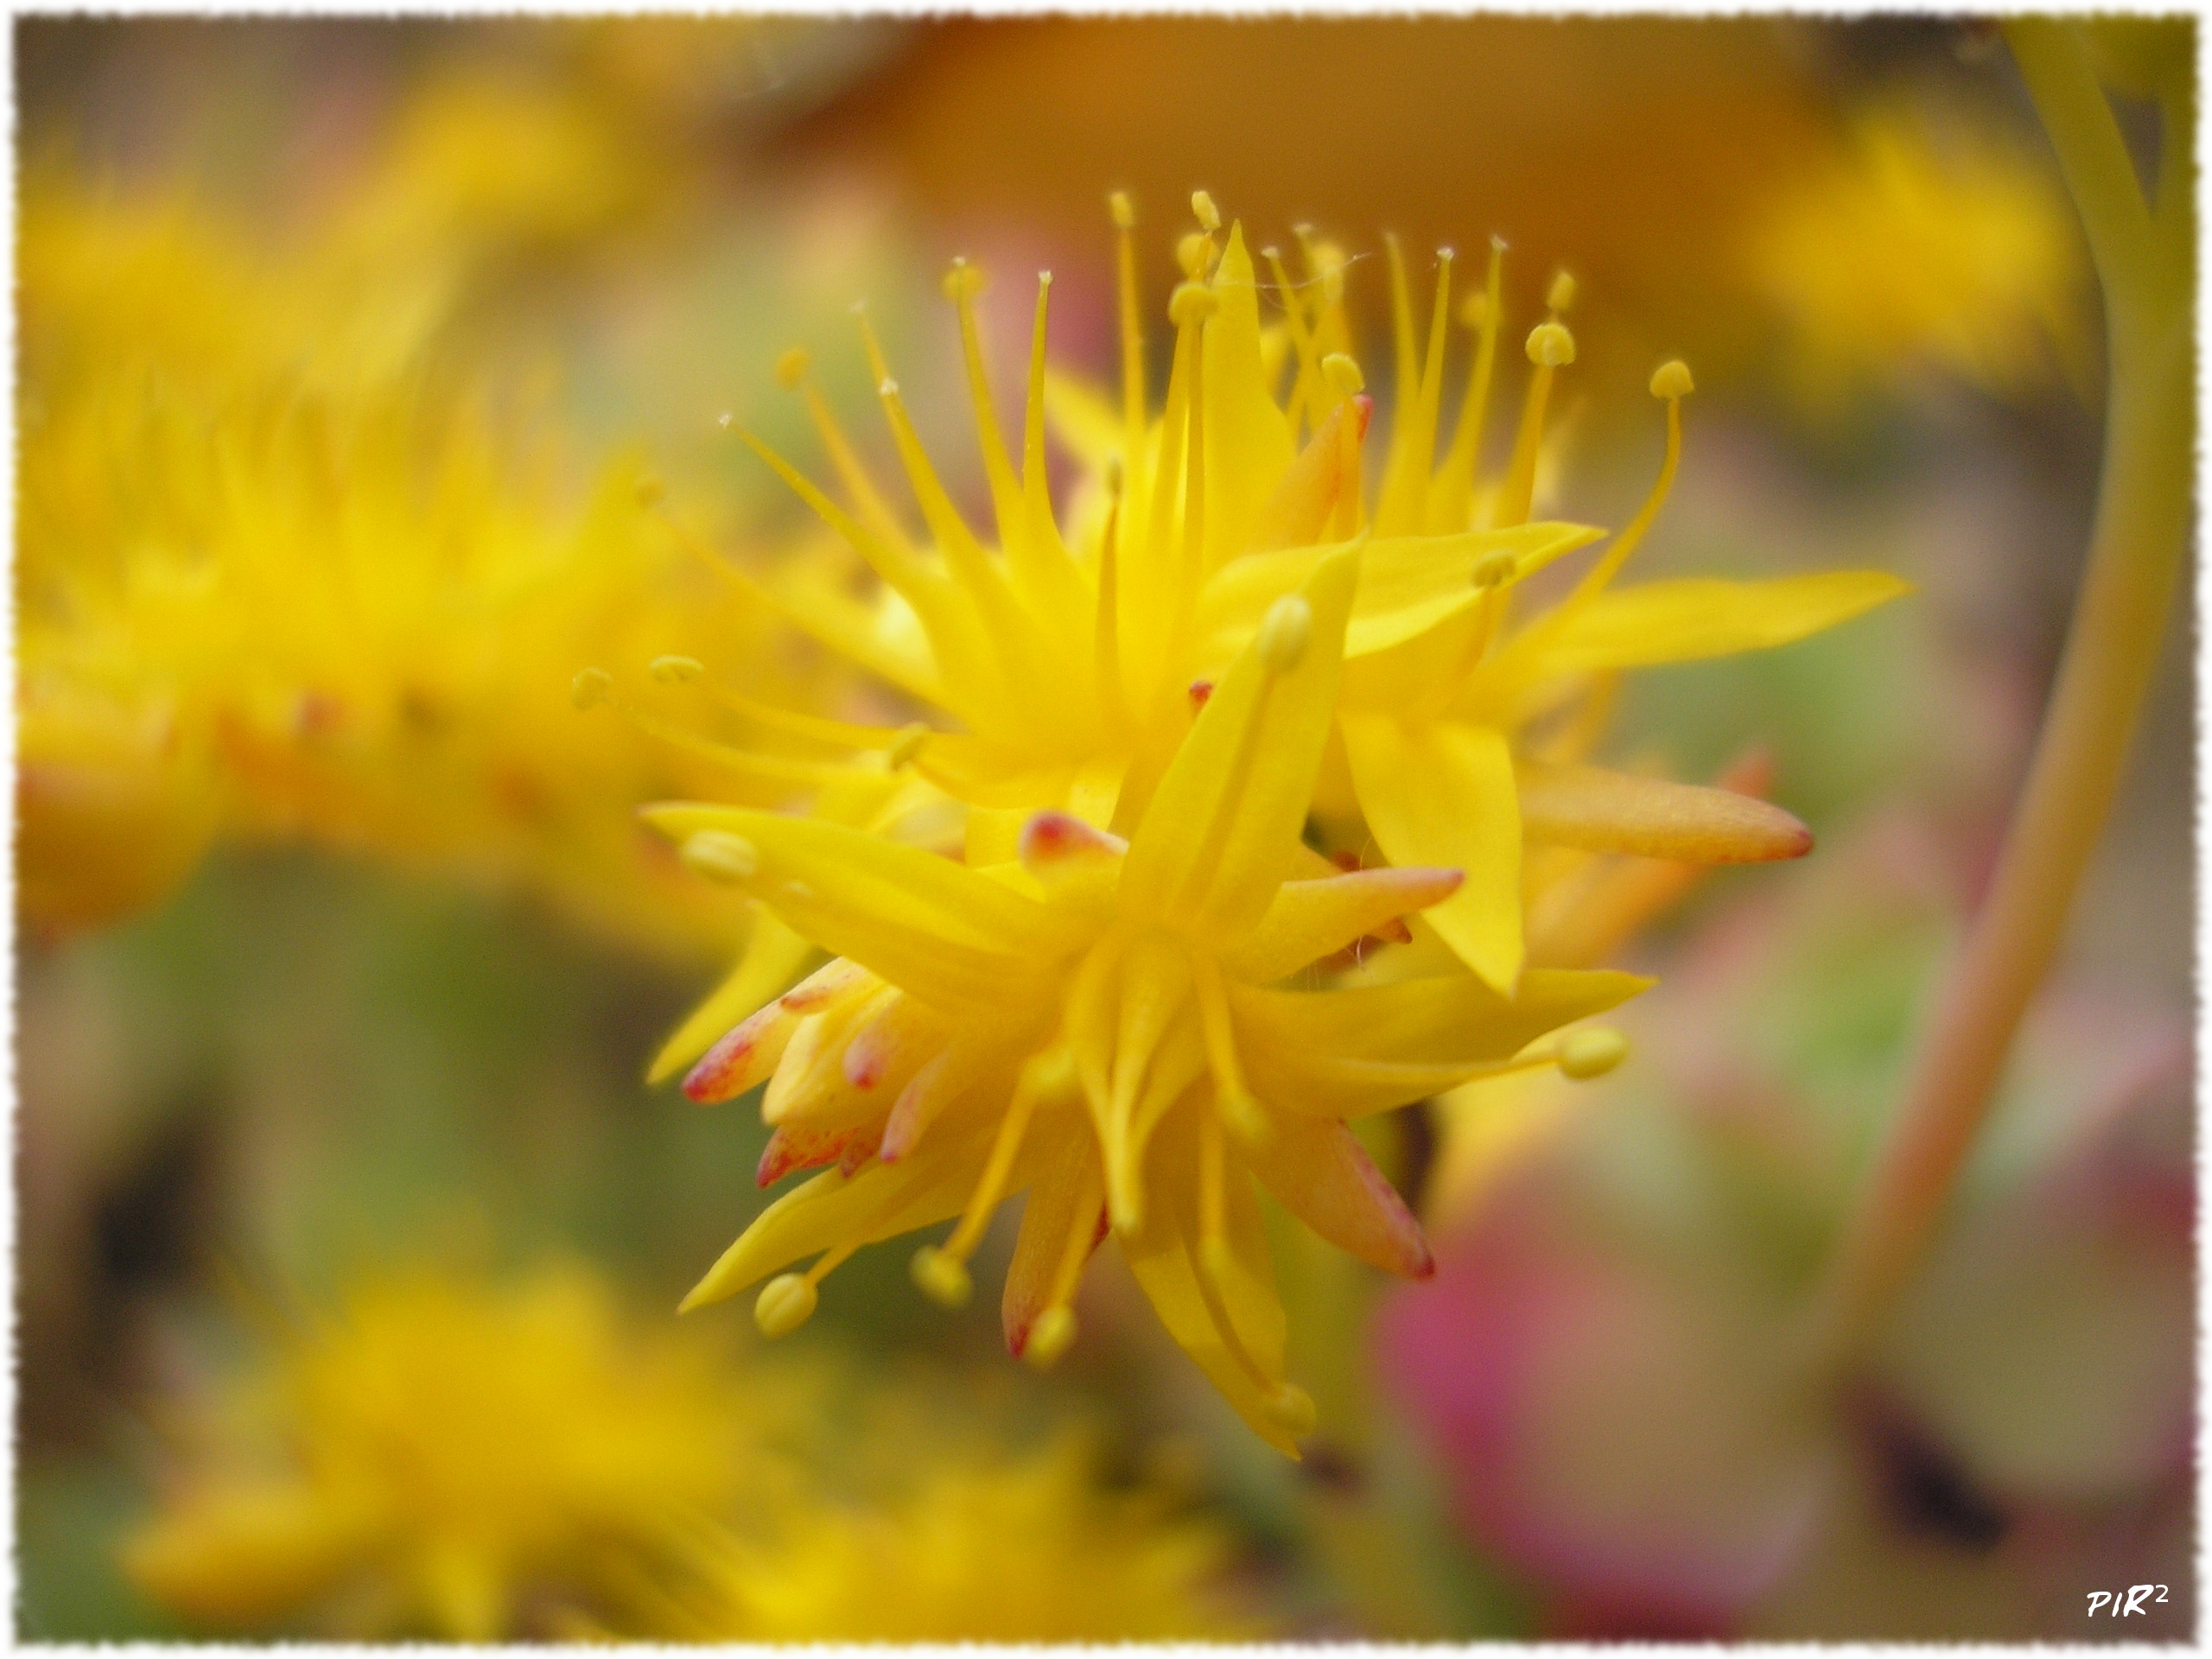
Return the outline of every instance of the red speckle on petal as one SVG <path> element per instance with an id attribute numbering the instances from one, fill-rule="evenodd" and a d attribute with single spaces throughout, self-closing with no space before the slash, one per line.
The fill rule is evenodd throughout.
<path id="1" fill-rule="evenodd" d="M 1188 695 L 1194 711 L 1203 709 L 1213 692 L 1214 685 L 1211 680 L 1201 679 L 1192 682 L 1188 689 Z"/>

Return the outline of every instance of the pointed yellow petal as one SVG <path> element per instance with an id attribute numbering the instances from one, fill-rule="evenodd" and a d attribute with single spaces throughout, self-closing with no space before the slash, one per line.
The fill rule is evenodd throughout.
<path id="1" fill-rule="evenodd" d="M 1052 433 L 1086 474 L 1096 474 L 1122 454 L 1125 440 L 1123 417 L 1109 393 L 1085 379 L 1048 367 L 1045 382 L 1045 411 Z"/>
<path id="2" fill-rule="evenodd" d="M 1274 1197 L 1325 1239 L 1366 1262 L 1401 1276 L 1423 1278 L 1434 1272 L 1433 1258 L 1420 1224 L 1349 1129 L 1337 1122 L 1305 1122 L 1278 1116 L 1267 1146 L 1247 1154 L 1259 1179 Z"/>
<path id="3" fill-rule="evenodd" d="M 1035 988 L 1039 963 L 1067 949 L 1066 921 L 999 882 L 936 855 L 840 825 L 744 809 L 682 804 L 646 808 L 645 819 L 680 843 L 708 830 L 739 836 L 751 851 L 753 868 L 739 883 L 798 932 L 836 956 L 849 957 L 933 1006 L 980 1006 L 999 1011 Z"/>
<path id="4" fill-rule="evenodd" d="M 1260 986 L 1270 983 L 1344 947 L 1394 920 L 1438 904 L 1456 891 L 1464 880 L 1459 870 L 1414 868 L 1365 870 L 1323 879 L 1285 882 L 1253 934 L 1222 957 L 1224 969 L 1236 978 Z"/>
<path id="5" fill-rule="evenodd" d="M 1287 423 L 1274 401 L 1262 349 L 1255 274 L 1239 225 L 1233 226 L 1211 284 L 1219 307 L 1205 326 L 1203 353 L 1205 400 L 1203 439 L 1206 474 L 1205 564 L 1211 569 L 1247 549 L 1259 513 L 1294 459 L 1294 444 Z"/>
<path id="6" fill-rule="evenodd" d="M 1504 999 L 1471 975 L 1451 975 L 1321 992 L 1264 990 L 1233 984 L 1229 988 L 1240 1052 L 1245 1057 L 1254 1093 L 1277 1109 L 1314 1116 L 1349 1117 L 1405 1104 L 1512 1056 L 1556 1027 L 1604 1011 L 1649 987 L 1650 980 L 1617 972 L 1532 969 L 1523 974 L 1515 998 Z"/>
<path id="7" fill-rule="evenodd" d="M 1345 480 L 1344 427 L 1348 420 L 1357 424 L 1352 442 L 1355 446 L 1364 437 L 1373 407 L 1371 399 L 1361 395 L 1338 404 L 1322 422 L 1255 518 L 1249 544 L 1255 551 L 1309 547 L 1321 539 Z M 1231 568 L 1243 561 L 1231 560 Z"/>
<path id="8" fill-rule="evenodd" d="M 1303 606 L 1302 630 L 1265 626 L 1223 676 L 1146 808 L 1125 862 L 1122 887 L 1124 912 L 1209 930 L 1219 939 L 1231 940 L 1256 924 L 1294 865 L 1335 703 L 1343 637 L 1359 569 L 1356 547 L 1323 559 L 1298 596 L 1281 601 L 1269 619 L 1299 620 L 1287 607 Z"/>
<path id="9" fill-rule="evenodd" d="M 1795 816 L 1752 796 L 1583 766 L 1550 766 L 1524 761 L 1516 768 L 1522 821 L 1529 839 L 1603 852 L 1707 864 L 1764 861 L 1802 856 L 1813 848 L 1812 834 Z"/>
<path id="10" fill-rule="evenodd" d="M 881 982 L 856 964 L 841 958 L 830 962 L 791 990 L 736 1024 L 710 1046 L 683 1082 L 683 1092 L 695 1102 L 708 1105 L 735 1097 L 767 1079 L 778 1067 L 799 1024 L 812 1015 L 873 993 Z"/>
<path id="11" fill-rule="evenodd" d="M 649 1085 L 659 1084 L 702 1055 L 719 1038 L 790 987 L 814 948 L 766 910 L 756 906 L 745 950 L 730 974 L 682 1023 L 654 1058 L 645 1079 Z"/>
<path id="12" fill-rule="evenodd" d="M 1094 1137 L 1086 1134 L 1073 1137 L 1070 1150 L 1047 1163 L 1029 1191 L 1001 1298 L 1001 1325 L 1009 1351 L 1018 1357 L 1023 1353 L 1033 1320 L 1050 1305 L 1056 1281 L 1061 1276 L 1071 1238 L 1079 1226 L 1090 1232 L 1089 1243 L 1077 1245 L 1086 1258 L 1105 1235 L 1103 1178 Z"/>
<path id="13" fill-rule="evenodd" d="M 1436 721 L 1409 729 L 1388 716 L 1346 713 L 1340 723 L 1361 808 L 1379 846 L 1395 865 L 1458 868 L 1467 878 L 1456 894 L 1427 912 L 1427 919 L 1468 965 L 1493 987 L 1510 990 L 1521 969 L 1523 952 L 1521 880 L 1521 831 L 1512 763 L 1503 736 L 1491 728 Z"/>
<path id="14" fill-rule="evenodd" d="M 850 1178 L 834 1169 L 817 1176 L 777 1199 L 753 1222 L 684 1299 L 678 1311 L 686 1312 L 727 1299 L 798 1260 L 840 1244 L 872 1243 L 949 1218 L 963 1211 L 985 1153 L 981 1136 L 972 1135 L 894 1165 L 872 1163 Z"/>
<path id="15" fill-rule="evenodd" d="M 1752 582 L 1693 579 L 1651 582 L 1604 592 L 1569 613 L 1544 641 L 1535 673 L 1576 673 L 1707 658 L 1786 645 L 1843 622 L 1912 590 L 1911 585 L 1883 571 L 1838 571 Z"/>

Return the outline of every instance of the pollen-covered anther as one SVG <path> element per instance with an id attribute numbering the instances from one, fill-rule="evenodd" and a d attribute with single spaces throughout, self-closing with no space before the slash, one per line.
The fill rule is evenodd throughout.
<path id="1" fill-rule="evenodd" d="M 1219 231 L 1223 221 L 1219 212 L 1209 192 L 1202 189 L 1192 192 L 1191 204 L 1193 213 L 1205 231 L 1210 234 Z"/>
<path id="2" fill-rule="evenodd" d="M 1333 353 L 1323 357 L 1321 366 L 1324 378 L 1332 392 L 1340 397 L 1351 397 L 1364 391 L 1364 379 L 1357 364 L 1350 355 L 1340 353 Z"/>
<path id="3" fill-rule="evenodd" d="M 1650 392 L 1656 398 L 1671 402 L 1689 395 L 1694 391 L 1694 381 L 1688 364 L 1676 358 L 1663 363 L 1654 372 L 1649 383 Z"/>
<path id="4" fill-rule="evenodd" d="M 1027 1333 L 1021 1357 L 1025 1362 L 1038 1370 L 1048 1370 L 1071 1346 L 1077 1333 L 1077 1323 L 1072 1310 L 1065 1306 L 1055 1306 L 1039 1314 Z"/>
<path id="5" fill-rule="evenodd" d="M 1571 308 L 1576 297 L 1578 286 L 1576 280 L 1569 272 L 1562 270 L 1554 274 L 1547 296 L 1547 304 L 1549 309 L 1556 313 L 1562 313 Z"/>
<path id="6" fill-rule="evenodd" d="M 1300 1438 L 1311 1433 L 1316 1425 L 1318 1414 L 1314 1402 L 1306 1391 L 1294 1383 L 1285 1382 L 1278 1386 L 1266 1398 L 1263 1408 L 1268 1418 L 1294 1438 Z"/>
<path id="7" fill-rule="evenodd" d="M 784 388 L 795 390 L 804 381 L 810 365 L 810 355 L 804 347 L 794 346 L 782 353 L 776 360 L 773 369 L 774 378 Z M 724 423 L 728 423 L 729 417 L 724 416 Z"/>
<path id="8" fill-rule="evenodd" d="M 680 855 L 687 868 L 710 880 L 734 884 L 747 880 L 757 874 L 760 863 L 758 849 L 745 837 L 726 830 L 709 830 L 697 832 L 684 841 Z"/>
<path id="9" fill-rule="evenodd" d="M 1170 319 L 1179 328 L 1212 317 L 1218 307 L 1218 301 L 1212 292 L 1202 283 L 1193 281 L 1179 284 L 1170 297 L 1169 312 Z"/>
<path id="10" fill-rule="evenodd" d="M 1190 232 L 1179 239 L 1176 250 L 1177 264 L 1187 276 L 1194 281 L 1203 278 L 1209 253 L 1209 238 L 1202 232 Z"/>
<path id="11" fill-rule="evenodd" d="M 1625 1059 L 1630 1047 L 1624 1034 L 1613 1027 L 1598 1027 L 1570 1033 L 1560 1044 L 1557 1064 L 1561 1073 L 1568 1078 L 1580 1081 L 1599 1077 L 1617 1068 Z"/>
<path id="12" fill-rule="evenodd" d="M 1531 362 L 1542 366 L 1556 368 L 1572 364 L 1575 359 L 1576 346 L 1572 333 L 1561 323 L 1548 321 L 1533 328 L 1527 340 L 1527 355 Z"/>
<path id="13" fill-rule="evenodd" d="M 1464 327 L 1472 331 L 1479 331 L 1489 320 L 1489 301 L 1486 293 L 1478 292 L 1467 296 L 1462 302 L 1458 311 L 1459 320 Z"/>
<path id="14" fill-rule="evenodd" d="M 963 1306 L 972 1296 L 973 1281 L 964 1263 L 944 1249 L 927 1245 L 918 1249 L 912 1261 L 912 1274 L 918 1287 L 934 1301 L 950 1310 Z"/>
<path id="15" fill-rule="evenodd" d="M 1313 617 L 1310 606 L 1301 595 L 1293 594 L 1278 599 L 1265 615 L 1255 642 L 1260 661 L 1270 672 L 1280 675 L 1293 672 L 1303 658 L 1311 635 Z"/>
<path id="16" fill-rule="evenodd" d="M 760 1291 L 754 1304 L 754 1320 L 762 1335 L 772 1339 L 788 1335 L 808 1321 L 819 1304 L 817 1288 L 805 1275 L 788 1272 L 769 1281 Z"/>
<path id="17" fill-rule="evenodd" d="M 1109 194 L 1108 202 L 1110 217 L 1117 228 L 1126 231 L 1135 229 L 1135 215 L 1132 199 L 1126 191 L 1116 190 Z"/>
<path id="18" fill-rule="evenodd" d="M 1477 588 L 1486 589 L 1501 586 L 1513 578 L 1519 564 L 1513 554 L 1501 550 L 1490 553 L 1477 562 L 1471 573 L 1471 584 Z"/>
<path id="19" fill-rule="evenodd" d="M 570 691 L 572 704 L 580 710 L 588 710 L 610 701 L 613 690 L 613 677 L 603 669 L 594 667 L 580 671 L 572 679 Z"/>
<path id="20" fill-rule="evenodd" d="M 679 684 L 698 680 L 705 671 L 702 663 L 690 657 L 670 654 L 655 657 L 649 664 L 648 672 L 654 680 L 663 684 Z"/>

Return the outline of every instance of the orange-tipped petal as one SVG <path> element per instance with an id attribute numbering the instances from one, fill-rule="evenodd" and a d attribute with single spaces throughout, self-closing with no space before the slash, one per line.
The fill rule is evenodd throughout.
<path id="1" fill-rule="evenodd" d="M 1434 1271 L 1433 1257 L 1418 1221 L 1350 1130 L 1338 1122 L 1312 1122 L 1278 1116 L 1268 1143 L 1246 1154 L 1263 1186 L 1319 1235 L 1363 1262 L 1403 1277 L 1425 1278 Z"/>
<path id="2" fill-rule="evenodd" d="M 1324 420 L 1286 474 L 1256 519 L 1250 543 L 1254 551 L 1309 546 L 1321 539 L 1346 476 L 1344 429 L 1347 420 L 1354 423 L 1352 444 L 1363 442 L 1372 416 L 1373 398 L 1362 394 L 1338 404 Z"/>
<path id="3" fill-rule="evenodd" d="M 1604 853 L 1624 854 L 1704 864 L 1757 862 L 1801 857 L 1811 850 L 1814 837 L 1804 824 L 1784 810 L 1746 794 L 1580 766 L 1553 766 L 1523 761 L 1516 770 L 1522 826 L 1529 838 Z"/>

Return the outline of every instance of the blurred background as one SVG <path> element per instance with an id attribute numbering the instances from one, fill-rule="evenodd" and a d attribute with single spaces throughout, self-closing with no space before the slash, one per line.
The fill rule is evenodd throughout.
<path id="1" fill-rule="evenodd" d="M 34 1639 L 201 1635 L 2142 1637 L 2194 1628 L 2191 739 L 2187 619 L 2177 618 L 2120 810 L 1934 1256 L 1848 1388 L 1810 1403 L 1789 1387 L 1787 1340 L 1995 853 L 2061 643 L 2094 499 L 2102 366 L 2095 288 L 2050 156 L 1996 35 L 1924 21 L 18 21 L 17 1630 Z M 1007 1363 L 988 1299 L 953 1317 L 914 1295 L 899 1249 L 855 1259 L 805 1331 L 771 1351 L 727 1308 L 677 1325 L 669 1310 L 753 1213 L 763 1130 L 747 1103 L 702 1110 L 643 1071 L 743 931 L 632 825 L 630 804 L 701 790 L 684 750 L 568 707 L 576 669 L 682 650 L 754 688 L 880 714 L 884 697 L 713 582 L 637 499 L 740 556 L 800 532 L 796 506 L 722 429 L 731 414 L 813 462 L 804 412 L 771 372 L 794 344 L 849 416 L 869 385 L 848 308 L 863 298 L 929 437 L 964 431 L 957 342 L 938 278 L 956 253 L 1020 283 L 1051 267 L 1061 366 L 1112 372 L 1110 189 L 1135 197 L 1154 299 L 1193 188 L 1272 240 L 1309 221 L 1348 249 L 1373 389 L 1389 393 L 1382 232 L 1418 249 L 1507 241 L 1507 306 L 1528 318 L 1555 267 L 1580 280 L 1561 513 L 1619 524 L 1658 464 L 1651 365 L 1679 353 L 1697 373 L 1681 481 L 1643 558 L 1673 574 L 1885 568 L 1918 594 L 1785 652 L 1648 672 L 1624 702 L 1620 752 L 1706 777 L 1754 747 L 1821 847 L 1803 863 L 1713 875 L 1627 952 L 1663 983 L 1628 1012 L 1633 1059 L 1596 1085 L 1496 1084 L 1418 1109 L 1381 1147 L 1437 1238 L 1440 1274 L 1412 1287 L 1284 1251 L 1324 1428 L 1301 1465 L 1268 1452 L 1181 1364 L 1109 1254 L 1084 1292 L 1084 1342 L 1049 1376 Z M 2087 1592 L 2153 1580 L 2171 1593 L 2125 1624 L 2083 1619 Z M 404 1444 L 410 1479 L 371 1495 L 365 1447 Z M 997 361 L 1020 351 L 1027 306 L 986 305 Z"/>

